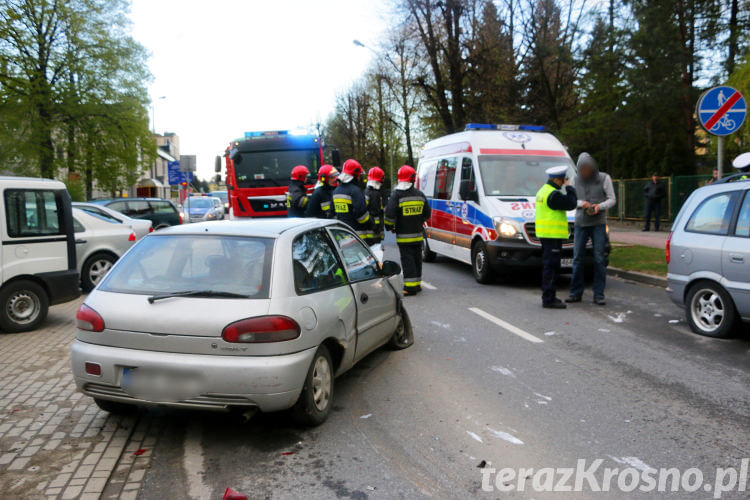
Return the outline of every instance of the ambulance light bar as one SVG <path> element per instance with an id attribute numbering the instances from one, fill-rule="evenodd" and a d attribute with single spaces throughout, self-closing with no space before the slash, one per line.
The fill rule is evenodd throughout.
<path id="1" fill-rule="evenodd" d="M 520 130 L 524 131 L 543 132 L 546 130 L 544 126 L 538 125 L 524 125 L 502 124 L 491 124 L 469 123 L 465 126 L 465 130 L 491 130 L 512 131 L 516 131 Z"/>

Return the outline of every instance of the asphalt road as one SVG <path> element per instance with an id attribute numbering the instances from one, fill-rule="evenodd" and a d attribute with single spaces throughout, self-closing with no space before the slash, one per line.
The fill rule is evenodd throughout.
<path id="1" fill-rule="evenodd" d="M 750 456 L 750 332 L 729 340 L 706 339 L 692 334 L 663 290 L 613 279 L 608 282 L 606 308 L 584 302 L 561 312 L 541 309 L 536 276 L 506 276 L 496 285 L 477 285 L 468 266 L 440 258 L 435 264 L 425 264 L 424 278 L 432 287 L 406 303 L 415 327 L 416 345 L 401 352 L 377 351 L 336 381 L 334 410 L 326 424 L 314 429 L 297 429 L 281 414 L 256 415 L 247 423 L 231 415 L 152 409 L 141 415 L 164 426 L 139 496 L 146 499 L 182 497 L 220 498 L 227 486 L 254 498 L 465 498 L 475 496 L 495 498 L 508 493 L 482 491 L 482 461 L 495 468 L 575 467 L 578 459 L 603 459 L 602 467 L 700 468 L 709 482 L 716 467 L 740 467 L 741 459 Z M 553 496 L 526 490 L 510 495 L 532 499 Z M 622 498 L 627 493 L 612 491 L 607 497 Z M 587 490 L 578 498 L 600 497 Z M 736 491 L 721 498 L 747 497 Z M 695 498 L 711 497 L 702 488 Z M 687 498 L 683 491 L 672 497 Z M 396 255 L 391 245 L 386 255 Z M 565 295 L 565 279 L 559 286 Z"/>

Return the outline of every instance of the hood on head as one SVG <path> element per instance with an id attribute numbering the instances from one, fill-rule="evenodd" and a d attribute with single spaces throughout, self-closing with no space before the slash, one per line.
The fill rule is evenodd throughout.
<path id="1" fill-rule="evenodd" d="M 595 177 L 599 174 L 599 169 L 597 164 L 593 157 L 587 152 L 584 152 L 579 155 L 577 162 L 578 177 L 585 179 L 589 179 Z M 586 166 L 590 167 L 593 171 L 593 176 L 588 178 L 583 176 L 581 173 L 581 169 Z"/>
<path id="2" fill-rule="evenodd" d="M 374 189 L 380 189 L 382 184 L 379 182 L 370 180 L 370 181 L 367 182 L 367 186 L 370 187 Z"/>
<path id="3" fill-rule="evenodd" d="M 405 190 L 403 191 L 410 189 L 413 185 L 413 183 L 409 182 L 399 182 L 395 188 L 397 190 Z"/>
<path id="4" fill-rule="evenodd" d="M 351 174 L 344 173 L 340 173 L 342 174 L 339 174 L 338 179 L 340 183 L 347 183 L 351 182 L 354 178 Z"/>

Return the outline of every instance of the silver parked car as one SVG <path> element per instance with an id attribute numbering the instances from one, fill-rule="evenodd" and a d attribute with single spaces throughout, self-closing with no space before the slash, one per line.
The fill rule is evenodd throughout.
<path id="1" fill-rule="evenodd" d="M 135 234 L 137 241 L 151 232 L 153 232 L 152 221 L 145 219 L 135 219 L 127 216 L 113 209 L 103 205 L 93 203 L 77 202 L 73 202 L 73 207 L 78 208 L 86 212 L 103 217 L 114 222 L 119 222 L 131 227 Z"/>
<path id="2" fill-rule="evenodd" d="M 675 220 L 667 245 L 668 275 L 668 292 L 673 302 L 685 307 L 687 321 L 693 331 L 702 335 L 714 337 L 728 337 L 740 320 L 750 321 L 750 181 L 716 184 L 697 189 L 686 201 Z"/>
<path id="3" fill-rule="evenodd" d="M 84 292 L 88 292 L 94 288 L 110 270 L 115 261 L 127 251 L 137 240 L 133 229 L 129 226 L 77 208 L 72 208 L 76 248 L 77 264 L 81 279 L 81 286 Z"/>
<path id="4" fill-rule="evenodd" d="M 220 199 L 215 197 L 201 196 L 190 196 L 183 201 L 182 210 L 184 214 L 183 218 L 185 222 L 200 222 L 220 220 L 224 220 L 224 206 Z"/>
<path id="5" fill-rule="evenodd" d="M 108 412 L 124 412 L 136 405 L 161 405 L 199 409 L 258 409 L 265 412 L 289 409 L 304 424 L 315 425 L 324 421 L 331 408 L 335 376 L 340 375 L 372 351 L 386 344 L 400 350 L 413 342 L 412 328 L 401 300 L 402 279 L 398 263 L 386 261 L 381 267 L 367 246 L 348 227 L 334 221 L 311 219 L 271 219 L 246 222 L 199 223 L 169 228 L 144 238 L 114 266 L 109 275 L 88 297 L 77 313 L 77 333 L 72 348 L 72 368 L 77 387 Z"/>

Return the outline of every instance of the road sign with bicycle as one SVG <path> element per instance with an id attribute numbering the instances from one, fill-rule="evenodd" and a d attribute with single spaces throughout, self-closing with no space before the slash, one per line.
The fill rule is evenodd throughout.
<path id="1" fill-rule="evenodd" d="M 718 86 L 704 92 L 697 104 L 696 114 L 701 125 L 707 132 L 719 136 L 725 136 L 736 132 L 741 126 L 745 119 L 747 112 L 747 102 L 740 92 L 731 87 L 725 86 Z"/>

